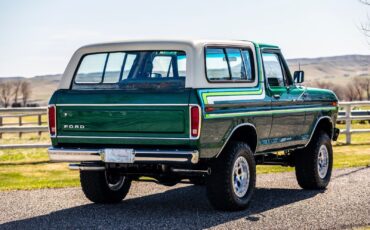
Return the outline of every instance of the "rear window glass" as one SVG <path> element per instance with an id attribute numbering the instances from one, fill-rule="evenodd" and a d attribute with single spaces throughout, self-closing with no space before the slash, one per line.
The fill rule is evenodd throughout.
<path id="1" fill-rule="evenodd" d="M 81 61 L 75 76 L 73 88 L 78 88 L 80 85 L 83 88 L 120 88 L 127 89 L 150 88 L 169 88 L 173 87 L 178 88 L 185 88 L 186 66 L 186 54 L 182 51 L 128 51 L 126 52 L 118 52 L 91 54 L 84 56 Z"/>
<path id="2" fill-rule="evenodd" d="M 206 49 L 206 67 L 207 77 L 209 81 L 214 82 L 222 82 L 249 81 L 254 81 L 252 57 L 250 49 L 236 48 L 210 47 L 206 48 Z"/>
<path id="3" fill-rule="evenodd" d="M 102 79 L 105 64 L 107 56 L 107 54 L 95 54 L 91 55 L 86 55 L 80 65 L 76 78 L 76 82 L 81 83 L 100 83 Z"/>
<path id="4" fill-rule="evenodd" d="M 136 60 L 136 55 L 134 54 L 127 54 L 126 57 L 125 63 L 123 67 L 122 79 L 127 79 L 130 71 L 133 65 L 135 58 Z"/>
<path id="5" fill-rule="evenodd" d="M 122 64 L 124 60 L 125 56 L 125 54 L 123 53 L 111 53 L 109 55 L 104 74 L 104 83 L 116 83 L 119 81 L 121 72 Z"/>

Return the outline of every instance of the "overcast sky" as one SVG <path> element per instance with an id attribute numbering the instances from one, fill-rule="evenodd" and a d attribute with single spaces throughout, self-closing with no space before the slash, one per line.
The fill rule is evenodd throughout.
<path id="1" fill-rule="evenodd" d="M 286 58 L 331 56 L 349 54 L 370 54 L 370 46 L 359 29 L 360 25 L 366 21 L 370 8 L 360 4 L 358 0 L 242 0 L 238 1 L 234 0 L 223 1 L 213 0 L 128 0 L 103 0 L 99 1 L 89 0 L 63 0 L 59 1 L 41 0 L 0 0 L 0 76 L 20 76 L 31 77 L 35 75 L 62 73 L 74 51 L 81 46 L 91 43 L 138 38 L 144 39 L 153 38 L 178 38 L 243 39 L 280 45 Z"/>

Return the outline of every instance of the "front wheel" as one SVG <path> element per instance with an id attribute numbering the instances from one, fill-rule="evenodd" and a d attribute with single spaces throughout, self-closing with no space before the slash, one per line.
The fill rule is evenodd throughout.
<path id="1" fill-rule="evenodd" d="M 95 203 L 119 203 L 124 199 L 128 192 L 130 188 L 131 184 L 131 180 L 125 176 L 105 171 L 88 171 L 80 170 L 80 180 L 82 189 L 86 197 L 91 201 Z"/>
<path id="2" fill-rule="evenodd" d="M 209 175 L 206 181 L 208 199 L 214 208 L 221 210 L 226 210 L 233 211 L 245 209 L 248 205 L 254 191 L 256 179 L 256 167 L 253 153 L 247 144 L 240 142 L 233 142 L 228 145 L 219 158 L 215 159 L 211 167 L 211 175 Z"/>
<path id="3" fill-rule="evenodd" d="M 323 132 L 318 132 L 311 141 L 308 146 L 303 149 L 299 150 L 295 152 L 296 165 L 295 167 L 296 175 L 298 183 L 302 188 L 307 189 L 322 189 L 326 188 L 330 181 L 332 171 L 333 159 L 333 153 L 332 149 L 331 140 L 327 133 Z"/>

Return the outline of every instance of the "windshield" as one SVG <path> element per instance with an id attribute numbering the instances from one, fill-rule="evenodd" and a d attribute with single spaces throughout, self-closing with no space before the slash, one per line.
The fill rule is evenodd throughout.
<path id="1" fill-rule="evenodd" d="M 186 54 L 182 51 L 128 51 L 126 52 L 118 52 L 89 54 L 84 56 L 80 63 L 73 82 L 73 88 L 82 89 L 109 88 L 126 89 L 153 88 L 157 89 L 164 88 L 185 88 L 186 66 Z"/>

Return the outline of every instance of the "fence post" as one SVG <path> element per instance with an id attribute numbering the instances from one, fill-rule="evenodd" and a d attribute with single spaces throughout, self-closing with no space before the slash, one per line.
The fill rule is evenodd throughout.
<path id="1" fill-rule="evenodd" d="M 3 125 L 3 119 L 4 118 L 0 117 L 0 127 L 4 126 Z M 2 137 L 2 133 L 0 133 L 0 140 Z"/>
<path id="2" fill-rule="evenodd" d="M 19 116 L 19 126 L 22 126 L 22 116 Z M 23 137 L 22 136 L 22 132 L 19 132 L 19 138 Z"/>
<path id="3" fill-rule="evenodd" d="M 349 104 L 345 106 L 346 113 L 345 117 L 346 127 L 346 144 L 351 144 L 351 105 Z"/>
<path id="4" fill-rule="evenodd" d="M 38 125 L 41 126 L 42 124 L 42 116 L 40 113 L 38 116 Z M 40 131 L 38 132 L 39 138 L 40 138 L 42 134 L 42 132 Z"/>

